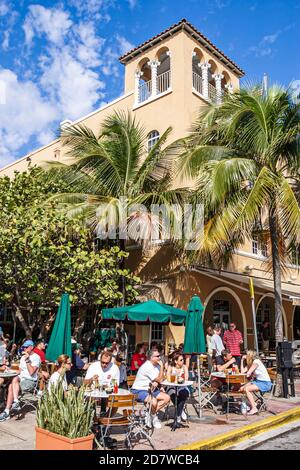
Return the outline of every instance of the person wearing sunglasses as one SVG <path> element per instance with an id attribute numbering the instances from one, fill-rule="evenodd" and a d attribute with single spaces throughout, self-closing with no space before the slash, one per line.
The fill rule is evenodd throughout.
<path id="1" fill-rule="evenodd" d="M 240 348 L 243 343 L 243 338 L 241 333 L 236 327 L 235 323 L 231 322 L 229 326 L 229 330 L 225 331 L 223 339 L 223 342 L 227 350 L 229 350 L 232 356 L 234 357 L 239 368 L 241 367 L 241 352 Z"/>
<path id="2" fill-rule="evenodd" d="M 151 349 L 148 353 L 148 359 L 138 370 L 135 381 L 134 381 L 131 392 L 137 396 L 138 401 L 146 403 L 151 403 L 151 414 L 146 415 L 146 424 L 149 428 L 153 427 L 159 429 L 162 427 L 159 419 L 157 413 L 169 403 L 170 397 L 161 387 L 161 383 L 163 379 L 164 369 L 160 352 L 156 349 Z"/>
<path id="3" fill-rule="evenodd" d="M 68 388 L 68 386 L 66 378 L 66 372 L 71 370 L 72 363 L 71 359 L 68 355 L 62 354 L 57 359 L 58 367 L 57 371 L 52 374 L 49 380 L 48 387 L 48 391 L 51 392 L 51 389 L 61 383 L 64 391 L 66 392 Z"/>
<path id="4" fill-rule="evenodd" d="M 99 357 L 99 361 L 93 362 L 89 367 L 86 374 L 84 382 L 86 384 L 90 384 L 94 381 L 98 380 L 102 384 L 110 384 L 113 379 L 119 386 L 120 380 L 120 371 L 118 366 L 112 362 L 112 353 L 109 351 L 102 351 Z"/>

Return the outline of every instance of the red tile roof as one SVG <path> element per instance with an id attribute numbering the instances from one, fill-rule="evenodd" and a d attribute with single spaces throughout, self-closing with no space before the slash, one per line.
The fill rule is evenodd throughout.
<path id="1" fill-rule="evenodd" d="M 138 55 L 151 47 L 164 38 L 161 36 L 169 36 L 175 33 L 180 30 L 185 30 L 189 34 L 194 37 L 196 34 L 196 40 L 207 48 L 208 48 L 210 52 L 220 60 L 238 75 L 243 77 L 244 71 L 234 62 L 219 49 L 205 36 L 199 31 L 190 23 L 185 19 L 183 19 L 157 35 L 146 41 L 137 47 L 133 49 L 119 58 L 121 63 L 125 64 Z"/>

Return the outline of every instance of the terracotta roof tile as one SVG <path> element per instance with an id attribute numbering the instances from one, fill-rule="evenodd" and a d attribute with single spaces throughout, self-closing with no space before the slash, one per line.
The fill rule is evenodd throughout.
<path id="1" fill-rule="evenodd" d="M 131 59 L 133 54 L 138 56 L 138 51 L 146 46 L 151 47 L 152 43 L 163 35 L 169 34 L 173 34 L 179 30 L 182 29 L 186 30 L 189 34 L 192 34 L 190 30 L 199 36 L 214 50 L 210 51 L 215 55 L 219 54 L 231 64 L 232 68 L 236 69 L 239 73 L 239 75 L 244 76 L 244 71 L 234 62 L 226 55 L 205 36 L 199 31 L 190 23 L 186 19 L 182 19 L 177 23 L 171 26 L 167 29 L 148 40 L 138 46 L 120 57 L 119 59 L 121 63 L 126 63 Z"/>

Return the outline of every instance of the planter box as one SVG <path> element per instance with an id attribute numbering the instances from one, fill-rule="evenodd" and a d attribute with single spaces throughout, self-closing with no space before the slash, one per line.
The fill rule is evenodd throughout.
<path id="1" fill-rule="evenodd" d="M 94 434 L 90 434 L 89 436 L 72 439 L 66 437 L 61 435 L 56 434 L 46 430 L 36 427 L 36 450 L 92 450 L 93 444 Z"/>

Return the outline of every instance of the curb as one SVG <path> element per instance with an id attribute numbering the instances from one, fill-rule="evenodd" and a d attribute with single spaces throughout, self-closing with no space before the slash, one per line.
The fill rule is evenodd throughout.
<path id="1" fill-rule="evenodd" d="M 289 410 L 278 414 L 278 415 L 267 418 L 260 421 L 226 433 L 218 435 L 209 439 L 194 442 L 187 445 L 176 447 L 175 450 L 223 450 L 237 444 L 237 443 L 251 438 L 262 433 L 300 419 L 300 406 L 299 406 Z"/>

